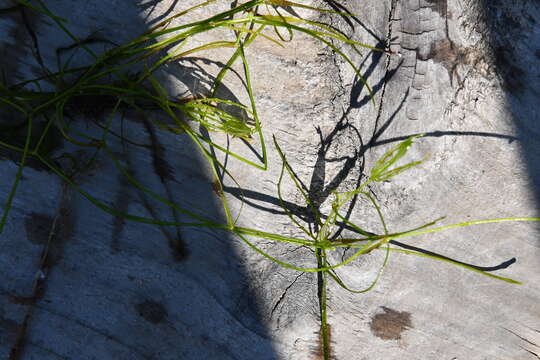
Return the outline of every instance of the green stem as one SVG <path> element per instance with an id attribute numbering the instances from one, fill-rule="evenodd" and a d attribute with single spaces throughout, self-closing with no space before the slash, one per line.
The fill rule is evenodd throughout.
<path id="1" fill-rule="evenodd" d="M 322 348 L 323 358 L 325 360 L 330 360 L 331 349 L 330 348 L 330 338 L 329 329 L 327 321 L 327 275 L 326 271 L 322 271 L 318 273 L 319 293 L 318 295 L 319 299 L 320 316 L 321 328 L 320 332 Z M 327 267 L 326 258 L 326 254 L 324 249 L 317 249 L 316 255 L 317 259 L 317 263 L 319 268 L 323 268 Z"/>

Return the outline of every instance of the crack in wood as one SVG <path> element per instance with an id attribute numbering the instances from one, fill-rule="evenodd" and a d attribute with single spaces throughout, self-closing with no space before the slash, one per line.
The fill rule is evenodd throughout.
<path id="1" fill-rule="evenodd" d="M 505 327 L 502 328 L 511 333 L 523 341 L 527 343 L 540 349 L 540 345 L 537 344 L 533 342 L 527 338 L 521 335 L 516 332 Z"/>
<path id="2" fill-rule="evenodd" d="M 302 272 L 285 288 L 280 297 L 276 302 L 271 311 L 271 317 L 280 304 L 284 299 L 288 291 L 296 282 L 301 276 L 305 274 L 306 273 Z"/>

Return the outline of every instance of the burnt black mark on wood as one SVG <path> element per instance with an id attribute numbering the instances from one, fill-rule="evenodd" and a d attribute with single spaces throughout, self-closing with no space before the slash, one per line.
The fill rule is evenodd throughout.
<path id="1" fill-rule="evenodd" d="M 164 321 L 168 315 L 166 308 L 161 303 L 149 299 L 137 304 L 135 307 L 138 314 L 147 321 L 153 324 L 158 324 Z"/>
<path id="2" fill-rule="evenodd" d="M 400 340 L 402 332 L 412 327 L 411 314 L 408 312 L 400 312 L 387 307 L 382 306 L 383 312 L 373 316 L 370 325 L 371 330 L 374 335 L 384 340 Z"/>

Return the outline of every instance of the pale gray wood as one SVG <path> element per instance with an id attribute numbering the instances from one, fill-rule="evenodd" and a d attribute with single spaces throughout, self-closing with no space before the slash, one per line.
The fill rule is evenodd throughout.
<path id="1" fill-rule="evenodd" d="M 246 54 L 252 65 L 255 93 L 269 146 L 270 168 L 261 173 L 232 160 L 227 166 L 244 188 L 247 205 L 240 207 L 237 185 L 230 181 L 226 190 L 235 214 L 241 210 L 240 224 L 283 234 L 299 234 L 280 208 L 275 189 L 282 166 L 270 140 L 274 133 L 297 174 L 309 188 L 313 201 L 328 212 L 332 189 L 349 191 L 396 139 L 419 133 L 428 134 L 410 150 L 409 160 L 430 156 L 423 165 L 371 189 L 382 204 L 391 231 L 405 230 L 447 214 L 445 223 L 505 216 L 538 216 L 539 163 L 538 126 L 538 55 L 540 7 L 537 1 L 503 4 L 469 0 L 343 1 L 356 18 L 321 17 L 356 40 L 380 47 L 388 43 L 395 56 L 363 50 L 361 56 L 344 49 L 362 69 L 375 94 L 375 106 L 369 101 L 368 92 L 342 58 L 302 35 L 283 50 L 266 41 L 255 42 Z M 278 267 L 224 233 L 182 228 L 179 235 L 191 255 L 180 262 L 176 230 L 127 222 L 103 213 L 43 169 L 27 169 L 5 231 L 0 237 L 0 356 L 6 358 L 24 332 L 26 341 L 20 359 L 314 359 L 319 348 L 317 277 Z M 520 223 L 478 227 L 410 239 L 405 242 L 478 265 L 495 265 L 515 256 L 519 262 L 498 273 L 525 281 L 523 286 L 510 285 L 431 260 L 394 254 L 377 287 L 367 294 L 353 295 L 331 284 L 329 310 L 335 359 L 535 359 L 540 355 L 539 227 Z M 124 164 L 136 164 L 136 176 L 158 193 L 184 204 L 204 204 L 201 210 L 211 217 L 224 219 L 206 166 L 188 139 L 157 134 L 174 177 L 162 181 L 154 171 L 152 153 L 129 150 Z M 47 3 L 56 14 L 66 18 L 77 37 L 109 38 L 120 44 L 138 35 L 163 16 L 197 3 L 193 1 L 104 2 L 100 1 L 70 2 L 58 0 Z M 172 213 L 129 187 L 111 163 L 103 159 L 93 168 L 76 179 L 81 186 L 109 204 L 138 215 L 174 220 Z M 35 48 L 18 12 L 0 16 L 2 64 L 10 81 L 35 76 L 41 71 Z M 199 60 L 168 66 L 158 77 L 174 93 L 203 91 L 217 71 L 216 65 Z M 51 21 L 38 16 L 27 19 L 37 35 L 44 66 L 56 68 L 56 49 L 72 44 Z M 371 283 L 383 256 L 375 252 L 337 272 L 355 289 Z M 316 266 L 312 251 L 258 240 L 258 245 L 281 260 L 307 267 Z M 53 249 L 53 263 L 41 274 L 40 258 L 48 231 L 56 218 L 60 241 Z M 359 201 L 351 218 L 370 229 L 382 230 L 367 201 Z M 125 132 L 140 143 L 152 140 L 143 120 L 129 113 Z M 1 162 L 0 199 L 4 202 L 17 166 L 10 161 Z M 221 95 L 248 101 L 239 81 L 230 75 Z M 282 192 L 299 213 L 306 213 L 301 198 L 289 181 Z M 45 286 L 43 296 L 33 303 L 24 298 L 35 293 L 36 282 Z M 228 6 L 223 1 L 197 14 L 201 18 Z M 253 153 L 234 139 L 231 146 L 253 158 Z M 90 46 L 98 52 L 111 45 L 97 41 Z M 228 55 L 217 51 L 211 58 L 224 62 Z M 88 61 L 79 50 L 73 61 L 84 63 Z M 206 39 L 222 39 L 223 35 L 211 34 Z M 58 152 L 74 150 L 67 145 Z M 337 261 L 341 252 L 329 256 Z M 27 329 L 22 326 L 29 312 Z"/>

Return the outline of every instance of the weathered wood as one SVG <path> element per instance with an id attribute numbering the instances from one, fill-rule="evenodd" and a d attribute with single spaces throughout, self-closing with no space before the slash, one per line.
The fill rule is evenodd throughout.
<path id="1" fill-rule="evenodd" d="M 410 135 L 424 133 L 406 159 L 429 157 L 423 165 L 370 189 L 382 204 L 390 231 L 401 231 L 446 215 L 445 223 L 506 216 L 538 216 L 539 154 L 537 94 L 540 88 L 538 56 L 540 5 L 532 0 L 510 5 L 469 0 L 389 0 L 381 1 L 315 2 L 358 14 L 351 19 L 325 15 L 321 19 L 359 41 L 378 47 L 388 47 L 395 55 L 363 50 L 361 55 L 349 52 L 376 95 L 372 104 L 367 88 L 340 57 L 305 36 L 299 36 L 284 49 L 262 39 L 246 50 L 252 69 L 255 95 L 269 145 L 270 169 L 261 173 L 229 159 L 228 168 L 244 189 L 228 179 L 224 191 L 241 225 L 289 235 L 299 234 L 279 205 L 276 189 L 282 163 L 270 140 L 274 133 L 295 172 L 308 188 L 312 203 L 327 213 L 334 190 L 352 190 L 389 146 Z M 261 257 L 225 232 L 143 225 L 105 214 L 36 163 L 25 171 L 6 229 L 0 236 L 0 358 L 26 359 L 314 359 L 320 357 L 317 275 L 287 270 Z M 520 223 L 478 227 L 412 238 L 403 242 L 470 263 L 493 266 L 516 256 L 517 263 L 499 273 L 526 282 L 523 286 L 510 285 L 428 259 L 394 254 L 375 290 L 355 296 L 332 284 L 329 289 L 329 318 L 334 359 L 533 359 L 540 356 L 539 227 Z M 198 208 L 207 215 L 225 222 L 209 170 L 187 137 L 167 135 L 154 130 L 142 116 L 128 112 L 122 129 L 131 141 L 153 145 L 147 152 L 130 147 L 120 161 L 133 169 L 134 176 L 161 196 Z M 46 3 L 56 15 L 66 18 L 72 32 L 97 53 L 132 38 L 173 12 L 194 5 L 196 1 L 150 1 L 138 4 L 96 1 L 72 2 L 59 0 Z M 91 61 L 49 19 L 11 8 L 0 16 L 3 81 L 12 82 L 41 75 L 44 68 L 54 69 L 59 56 L 82 64 Z M 170 221 L 187 220 L 132 188 L 105 157 L 76 178 L 77 184 L 109 205 L 132 214 Z M 216 51 L 208 56 L 216 62 L 196 58 L 166 67 L 157 77 L 174 94 L 203 94 L 228 54 Z M 384 255 L 375 252 L 336 272 L 354 288 L 363 288 L 373 280 Z M 305 267 L 317 266 L 313 252 L 304 248 L 259 241 L 261 247 L 281 260 Z M 102 116 L 107 98 L 68 106 L 84 132 L 91 117 Z M 17 169 L 12 153 L 1 153 L 0 200 L 4 203 Z M 350 217 L 370 229 L 382 230 L 369 202 L 359 200 Z M 291 211 L 310 222 L 308 208 L 289 181 L 282 188 Z M 226 77 L 221 95 L 248 103 L 241 82 L 234 76 Z M 201 18 L 229 6 L 219 2 L 196 14 Z M 256 160 L 254 153 L 243 143 L 234 139 L 231 146 Z M 74 151 L 72 146 L 51 143 L 50 148 L 60 154 Z M 80 163 L 89 158 L 91 151 L 74 153 Z M 115 154 L 125 153 L 121 143 L 113 143 Z M 223 39 L 223 34 L 209 34 L 207 39 Z M 333 262 L 345 254 L 329 254 Z M 11 7 L 11 1 L 0 1 L 3 8 Z"/>

